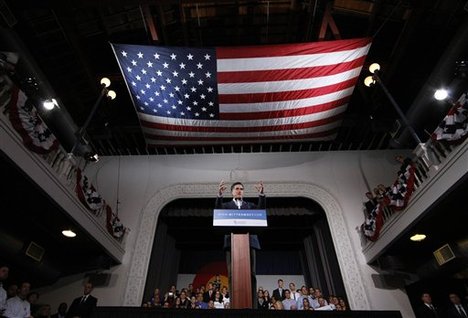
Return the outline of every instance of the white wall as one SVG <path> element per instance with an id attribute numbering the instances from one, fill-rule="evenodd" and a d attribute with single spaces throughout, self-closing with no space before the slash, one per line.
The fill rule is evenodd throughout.
<path id="1" fill-rule="evenodd" d="M 153 232 L 141 232 L 143 215 L 154 216 L 150 221 L 154 229 L 159 211 L 148 211 L 154 208 L 153 198 L 162 194 L 168 188 L 186 187 L 178 190 L 180 198 L 186 192 L 193 196 L 197 192 L 196 187 L 205 186 L 210 188 L 215 197 L 219 180 L 223 179 L 227 182 L 238 180 L 248 184 L 247 194 L 255 195 L 252 185 L 259 180 L 264 180 L 267 196 L 269 184 L 291 183 L 300 184 L 310 184 L 327 192 L 336 201 L 344 219 L 344 233 L 331 233 L 335 237 L 339 236 L 348 238 L 352 254 L 362 280 L 356 283 L 363 284 L 369 309 L 384 310 L 401 310 L 404 317 L 414 317 L 409 302 L 404 292 L 397 290 L 382 290 L 374 287 L 371 276 L 375 271 L 365 263 L 356 229 L 363 221 L 362 203 L 365 199 L 364 193 L 379 183 L 390 184 L 394 180 L 398 166 L 394 161 L 395 151 L 370 151 L 364 152 L 279 153 L 257 154 L 222 154 L 124 157 L 105 157 L 96 165 L 88 167 L 85 173 L 94 180 L 94 184 L 105 199 L 112 204 L 117 198 L 117 186 L 119 182 L 120 219 L 132 230 L 128 236 L 123 264 L 112 270 L 118 278 L 114 285 L 99 292 L 101 305 L 120 305 L 124 303 L 125 293 L 141 294 L 141 290 L 126 291 L 129 279 L 140 279 L 143 286 L 146 273 L 142 272 L 147 264 L 134 264 L 134 255 L 140 255 L 151 247 Z M 346 262 L 351 260 L 339 258 L 342 273 L 346 274 L 347 269 Z M 143 252 L 141 242 L 135 240 L 148 239 L 148 245 Z M 117 179 L 120 159 L 120 183 Z M 348 295 L 354 291 L 348 289 Z M 147 217 L 143 222 L 149 222 Z M 49 296 L 45 294 L 43 299 Z"/>

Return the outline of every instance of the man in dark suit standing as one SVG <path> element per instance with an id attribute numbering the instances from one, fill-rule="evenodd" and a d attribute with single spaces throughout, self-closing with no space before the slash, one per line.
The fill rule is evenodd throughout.
<path id="1" fill-rule="evenodd" d="M 93 312 L 97 305 L 97 298 L 93 297 L 90 293 L 92 292 L 93 288 L 93 284 L 89 282 L 84 285 L 84 291 L 83 296 L 77 297 L 79 298 L 74 299 L 66 315 L 66 318 L 80 317 L 81 318 L 89 318 Z"/>
<path id="2" fill-rule="evenodd" d="M 434 305 L 433 306 L 431 295 L 428 293 L 424 293 L 421 295 L 421 299 L 423 303 L 418 309 L 416 313 L 416 317 L 419 318 L 442 318 L 442 316 L 438 308 Z"/>
<path id="3" fill-rule="evenodd" d="M 244 190 L 244 185 L 240 182 L 236 182 L 231 185 L 232 200 L 223 203 L 223 194 L 227 187 L 222 179 L 219 185 L 219 189 L 215 204 L 215 209 L 242 209 L 246 210 L 253 209 L 265 209 L 266 205 L 266 198 L 265 198 L 263 181 L 260 181 L 255 187 L 259 195 L 258 204 L 246 201 L 243 200 Z M 249 235 L 250 254 L 251 266 L 251 274 L 253 303 L 253 307 L 256 308 L 257 304 L 256 291 L 256 263 L 255 250 L 261 249 L 257 235 Z M 226 258 L 229 280 L 230 285 L 231 283 L 231 239 L 230 235 L 225 235 L 224 240 L 224 249 L 226 252 Z M 229 295 L 232 295 L 231 290 Z"/>
<path id="4" fill-rule="evenodd" d="M 468 308 L 466 305 L 462 304 L 460 298 L 457 294 L 453 293 L 449 293 L 449 298 L 451 303 L 448 307 L 446 314 L 446 318 L 468 318 Z"/>
<path id="5" fill-rule="evenodd" d="M 284 286 L 283 288 L 284 283 L 282 279 L 279 279 L 277 283 L 278 283 L 278 288 L 273 290 L 273 292 L 272 296 L 276 298 L 274 299 L 281 301 L 285 299 L 285 291 Z"/>

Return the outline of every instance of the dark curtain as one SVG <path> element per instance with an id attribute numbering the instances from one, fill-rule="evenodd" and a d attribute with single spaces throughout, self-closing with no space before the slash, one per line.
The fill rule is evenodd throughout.
<path id="1" fill-rule="evenodd" d="M 317 220 L 313 227 L 312 233 L 304 239 L 304 252 L 308 267 L 309 278 L 305 280 L 310 282 L 310 286 L 320 288 L 324 295 L 334 295 L 342 297 L 346 299 L 346 294 L 339 266 L 329 228 L 326 219 L 322 217 L 322 219 Z"/>
<path id="2" fill-rule="evenodd" d="M 147 302 L 151 299 L 154 289 L 159 288 L 163 296 L 168 289 L 169 289 L 171 285 L 176 285 L 177 277 L 179 271 L 180 251 L 176 247 L 176 240 L 167 233 L 168 225 L 160 220 L 157 227 L 153 244 L 146 282 L 145 286 L 143 302 Z"/>

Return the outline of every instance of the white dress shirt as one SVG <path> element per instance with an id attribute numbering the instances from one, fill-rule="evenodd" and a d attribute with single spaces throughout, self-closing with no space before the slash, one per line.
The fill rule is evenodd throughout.
<path id="1" fill-rule="evenodd" d="M 0 315 L 2 315 L 3 311 L 6 309 L 7 293 L 3 287 L 2 283 L 0 283 Z"/>
<path id="2" fill-rule="evenodd" d="M 7 300 L 7 304 L 6 309 L 3 315 L 4 316 L 8 318 L 26 318 L 30 317 L 31 313 L 30 312 L 30 305 L 28 301 L 24 300 L 23 300 L 17 296 Z"/>

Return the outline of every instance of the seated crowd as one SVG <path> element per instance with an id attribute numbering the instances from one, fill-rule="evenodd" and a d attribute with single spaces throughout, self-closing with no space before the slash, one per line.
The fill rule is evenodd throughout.
<path id="1" fill-rule="evenodd" d="M 349 310 L 344 298 L 333 295 L 325 297 L 319 288 L 303 286 L 297 290 L 293 282 L 289 283 L 289 289 L 283 289 L 283 279 L 278 279 L 278 288 L 274 290 L 271 296 L 268 290 L 259 287 L 257 291 L 257 301 L 254 308 L 268 310 L 330 310 L 342 311 Z M 170 308 L 193 309 L 226 309 L 230 308 L 230 298 L 227 286 L 221 286 L 218 275 L 216 280 L 208 283 L 206 288 L 204 285 L 195 288 L 190 283 L 187 288 L 183 288 L 179 291 L 174 285 L 170 287 L 168 291 L 163 294 L 158 287 L 155 289 L 151 299 L 143 303 L 142 307 L 155 308 Z"/>
<path id="2" fill-rule="evenodd" d="M 97 303 L 97 299 L 90 294 L 93 290 L 93 286 L 91 282 L 87 282 L 84 286 L 83 295 L 73 300 L 70 307 L 64 302 L 59 305 L 56 313 L 52 314 L 52 309 L 50 305 L 41 302 L 39 293 L 30 291 L 32 285 L 27 281 L 22 281 L 18 283 L 12 281 L 5 285 L 3 284 L 7 279 L 9 275 L 9 266 L 0 263 L 0 317 L 5 318 L 16 318 L 20 317 L 39 318 L 70 318 L 74 317 L 89 318 L 92 314 Z"/>

